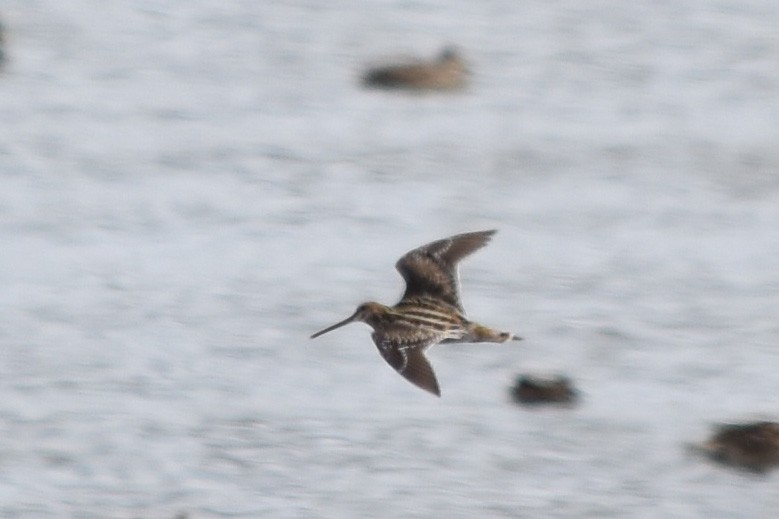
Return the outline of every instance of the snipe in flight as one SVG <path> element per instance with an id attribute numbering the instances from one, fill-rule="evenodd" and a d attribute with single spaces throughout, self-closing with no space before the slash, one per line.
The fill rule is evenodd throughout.
<path id="1" fill-rule="evenodd" d="M 312 335 L 312 339 L 352 322 L 359 321 L 366 323 L 373 328 L 372 338 L 385 361 L 410 382 L 440 397 L 439 385 L 432 367 L 424 354 L 426 349 L 438 343 L 455 343 L 502 342 L 522 339 L 509 332 L 500 332 L 467 319 L 459 295 L 459 278 L 457 264 L 463 258 L 486 245 L 496 230 L 460 234 L 433 242 L 408 252 L 398 260 L 396 267 L 406 281 L 406 290 L 399 302 L 391 307 L 374 302 L 367 302 L 360 305 L 350 317 Z"/>

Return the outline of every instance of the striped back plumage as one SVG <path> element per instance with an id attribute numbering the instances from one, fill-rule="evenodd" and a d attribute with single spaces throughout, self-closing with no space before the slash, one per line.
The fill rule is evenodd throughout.
<path id="1" fill-rule="evenodd" d="M 433 329 L 444 334 L 444 339 L 453 339 L 461 337 L 465 332 L 468 321 L 461 314 L 457 308 L 438 299 L 424 296 L 403 299 L 391 309 L 396 316 L 397 321 L 407 323 L 411 327 L 423 329 Z"/>

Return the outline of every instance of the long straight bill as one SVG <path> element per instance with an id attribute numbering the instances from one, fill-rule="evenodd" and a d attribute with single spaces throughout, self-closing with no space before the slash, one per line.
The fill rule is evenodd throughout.
<path id="1" fill-rule="evenodd" d="M 314 339 L 324 334 L 341 327 L 352 322 L 354 322 L 358 314 L 356 313 L 346 319 L 313 334 L 310 338 Z"/>

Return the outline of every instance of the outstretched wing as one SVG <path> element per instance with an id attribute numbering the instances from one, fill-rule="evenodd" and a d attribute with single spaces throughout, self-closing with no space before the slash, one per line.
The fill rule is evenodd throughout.
<path id="1" fill-rule="evenodd" d="M 440 397 L 440 389 L 433 368 L 423 353 L 430 346 L 440 341 L 441 337 L 437 334 L 422 337 L 404 338 L 399 335 L 373 333 L 372 337 L 380 353 L 386 362 L 401 375 L 415 385 Z"/>
<path id="2" fill-rule="evenodd" d="M 418 296 L 428 296 L 440 299 L 465 313 L 459 296 L 459 276 L 457 266 L 458 262 L 463 258 L 486 245 L 496 230 L 484 231 L 460 234 L 430 243 L 406 253 L 397 263 L 396 267 L 403 277 L 406 283 L 406 289 L 401 301 Z"/>

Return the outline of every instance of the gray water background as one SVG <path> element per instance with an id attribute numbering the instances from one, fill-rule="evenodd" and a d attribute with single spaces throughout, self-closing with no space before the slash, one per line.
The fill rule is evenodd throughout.
<path id="1" fill-rule="evenodd" d="M 775 518 L 779 507 L 779 473 L 760 477 L 713 465 L 687 452 L 686 444 L 704 439 L 715 422 L 779 418 L 779 7 L 773 0 L 700 2 L 538 1 L 333 2 L 5 0 L 0 3 L 9 59 L 0 82 L 0 517 L 167 518 L 184 511 L 192 517 L 640 517 Z M 353 325 L 311 342 L 309 334 L 348 315 L 364 299 L 393 303 L 403 289 L 393 264 L 404 251 L 451 233 L 498 227 L 494 242 L 462 264 L 464 303 L 474 319 L 524 336 L 522 344 L 440 346 L 429 351 L 444 393 L 438 400 L 409 385 L 380 360 L 364 325 Z M 458 44 L 473 70 L 471 86 L 459 95 L 400 95 L 360 90 L 357 79 L 364 67 L 410 56 L 432 56 L 445 44 Z M 577 408 L 528 410 L 511 404 L 506 393 L 516 373 L 567 373 L 583 393 Z"/>

